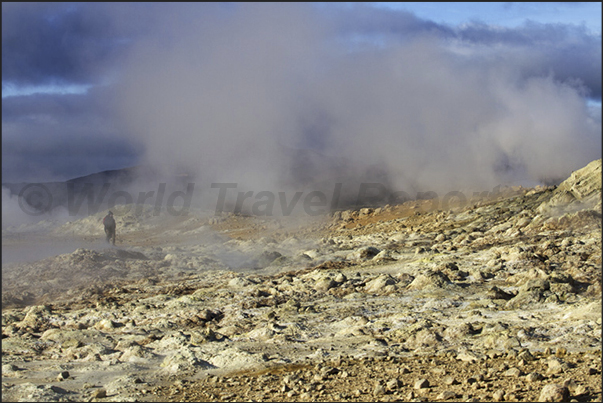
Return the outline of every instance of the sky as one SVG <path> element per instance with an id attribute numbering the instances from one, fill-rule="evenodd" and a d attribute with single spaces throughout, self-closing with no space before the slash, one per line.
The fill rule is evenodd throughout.
<path id="1" fill-rule="evenodd" d="M 594 34 L 601 34 L 601 3 L 543 2 L 477 2 L 473 3 L 469 2 L 456 3 L 444 2 L 439 3 L 425 2 L 407 2 L 403 3 L 390 2 L 386 3 L 379 3 L 381 8 L 412 11 L 419 18 L 430 20 L 442 24 L 459 25 L 474 22 L 484 23 L 490 25 L 511 28 L 518 28 L 528 20 L 532 22 L 543 24 L 564 24 L 583 25 Z"/>
<path id="2" fill-rule="evenodd" d="M 194 171 L 208 181 L 245 183 L 249 189 L 275 189 L 307 183 L 309 179 L 332 180 L 343 177 L 374 181 L 381 180 L 398 189 L 424 191 L 467 186 L 490 187 L 503 182 L 537 183 L 560 179 L 601 155 L 601 3 L 17 3 L 2 3 L 2 182 L 60 181 L 101 171 L 145 164 L 172 170 Z"/>

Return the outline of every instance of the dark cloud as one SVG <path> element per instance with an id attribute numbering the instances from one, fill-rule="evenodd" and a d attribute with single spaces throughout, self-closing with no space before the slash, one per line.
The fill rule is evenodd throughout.
<path id="1" fill-rule="evenodd" d="M 171 26 L 180 24 L 201 12 L 227 12 L 232 7 L 227 4 L 182 4 L 176 5 L 165 3 L 2 3 L 2 84 L 18 85 L 73 84 L 98 84 L 119 74 L 121 64 L 127 57 L 133 43 L 143 39 L 149 39 L 168 45 L 177 39 L 170 36 Z"/>
<path id="2" fill-rule="evenodd" d="M 529 22 L 516 29 L 504 28 L 496 28 L 483 24 L 472 24 L 458 29 L 456 36 L 464 43 L 497 49 L 496 61 L 502 63 L 514 66 L 525 78 L 552 75 L 558 80 L 577 86 L 581 86 L 587 96 L 593 99 L 601 100 L 601 90 L 602 86 L 601 77 L 601 37 L 593 36 L 584 26 L 557 24 L 541 24 Z"/>
<path id="3" fill-rule="evenodd" d="M 515 28 L 509 28 L 474 22 L 455 27 L 422 19 L 404 10 L 389 10 L 376 8 L 368 5 L 359 4 L 347 7 L 326 7 L 325 17 L 342 38 L 364 38 L 364 44 L 378 42 L 390 45 L 404 42 L 419 36 L 431 35 L 454 46 L 460 46 L 472 51 L 466 61 L 471 62 L 486 58 L 512 66 L 526 79 L 536 76 L 554 75 L 556 79 L 584 87 L 589 97 L 601 101 L 601 63 L 602 59 L 600 35 L 592 35 L 584 25 L 558 24 L 542 24 L 527 20 L 523 25 Z"/>
<path id="4" fill-rule="evenodd" d="M 114 48 L 110 37 L 106 37 L 108 21 L 101 15 L 92 16 L 82 12 L 77 5 L 66 4 L 30 3 L 9 4 L 3 3 L 2 24 L 2 62 L 3 84 L 8 83 L 16 85 L 57 84 L 72 83 L 94 83 L 98 81 L 97 73 L 115 57 Z"/>
<path id="5" fill-rule="evenodd" d="M 166 16 L 161 10 L 166 4 L 102 3 L 2 3 L 2 74 L 3 88 L 6 84 L 17 86 L 30 85 L 98 84 L 119 74 L 120 65 L 126 56 L 131 44 L 140 38 L 156 34 L 161 35 L 161 30 L 155 30 L 158 26 L 157 20 Z"/>
<path id="6" fill-rule="evenodd" d="M 126 136 L 115 117 L 115 101 L 111 93 L 105 90 L 92 90 L 89 94 L 69 95 L 43 94 L 34 96 L 19 96 L 4 98 L 2 104 L 3 127 L 2 140 L 2 182 L 61 180 L 94 172 L 134 165 L 143 150 Z"/>
<path id="7" fill-rule="evenodd" d="M 76 139 L 72 139 L 69 147 L 54 145 L 42 149 L 36 146 L 30 147 L 17 147 L 10 152 L 2 151 L 2 183 L 35 182 L 44 182 L 61 181 L 111 169 L 119 169 L 135 165 L 139 153 L 127 144 L 114 140 L 98 142 L 80 142 Z"/>
<path id="8" fill-rule="evenodd" d="M 389 10 L 375 7 L 365 4 L 354 4 L 346 6 L 326 6 L 321 10 L 327 25 L 333 27 L 335 31 L 344 36 L 353 35 L 373 35 L 377 36 L 386 35 L 396 36 L 401 39 L 407 36 L 430 34 L 441 36 L 449 36 L 454 35 L 454 30 L 448 26 L 419 18 L 412 13 L 402 10 Z"/>

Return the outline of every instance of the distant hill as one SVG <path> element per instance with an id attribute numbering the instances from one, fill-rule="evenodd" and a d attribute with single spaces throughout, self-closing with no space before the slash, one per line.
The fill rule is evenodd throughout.
<path id="1" fill-rule="evenodd" d="M 27 203 L 24 208 L 32 212 L 48 212 L 60 207 L 67 208 L 78 216 L 92 214 L 101 209 L 107 208 L 111 195 L 116 195 L 120 192 L 128 192 L 134 199 L 139 191 L 156 191 L 160 182 L 169 182 L 170 188 L 179 187 L 193 179 L 191 174 L 174 175 L 167 177 L 160 175 L 158 171 L 148 166 L 137 166 L 114 170 L 109 170 L 71 179 L 63 182 L 51 182 L 31 183 L 27 182 L 13 183 L 2 183 L 2 186 L 8 189 L 12 195 L 17 195 L 21 197 L 20 203 Z M 89 211 L 85 207 L 92 205 L 94 211 Z M 71 208 L 78 205 L 83 208 L 75 209 Z M 135 188 L 139 188 L 136 193 L 132 193 Z"/>

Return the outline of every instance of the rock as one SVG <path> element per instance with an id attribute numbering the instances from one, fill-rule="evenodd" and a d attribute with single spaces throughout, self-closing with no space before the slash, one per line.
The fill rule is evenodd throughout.
<path id="1" fill-rule="evenodd" d="M 602 160 L 598 159 L 591 162 L 585 167 L 573 172 L 570 177 L 561 183 L 554 192 L 553 200 L 557 195 L 562 194 L 569 193 L 578 200 L 585 199 L 592 195 L 600 195 L 602 184 L 601 174 L 602 166 Z"/>
<path id="2" fill-rule="evenodd" d="M 219 354 L 211 358 L 209 362 L 219 368 L 249 368 L 256 367 L 262 364 L 266 360 L 261 354 L 253 354 L 235 347 L 220 350 Z"/>
<path id="3" fill-rule="evenodd" d="M 585 388 L 577 383 L 576 383 L 574 379 L 569 378 L 565 380 L 561 386 L 568 388 L 570 394 L 575 395 L 579 395 L 583 393 Z"/>
<path id="4" fill-rule="evenodd" d="M 241 288 L 250 286 L 255 284 L 247 278 L 242 276 L 237 276 L 229 281 L 228 284 L 229 287 L 237 288 Z"/>
<path id="5" fill-rule="evenodd" d="M 543 300 L 543 291 L 540 289 L 533 289 L 528 291 L 523 290 L 518 293 L 514 298 L 508 301 L 505 305 L 505 309 L 510 310 L 517 309 L 539 303 Z"/>
<path id="6" fill-rule="evenodd" d="M 423 378 L 422 379 L 418 379 L 414 384 L 414 389 L 422 389 L 429 388 L 430 384 L 428 380 Z"/>
<path id="7" fill-rule="evenodd" d="M 496 286 L 492 286 L 488 292 L 486 297 L 493 299 L 500 299 L 509 300 L 516 296 L 515 295 L 515 294 L 505 292 L 505 291 Z"/>
<path id="8" fill-rule="evenodd" d="M 58 382 L 59 381 L 63 381 L 69 378 L 70 376 L 69 372 L 67 371 L 61 371 L 57 377 Z"/>
<path id="9" fill-rule="evenodd" d="M 564 372 L 564 370 L 568 368 L 567 364 L 562 360 L 557 357 L 552 356 L 547 359 L 547 362 L 548 366 L 547 373 L 552 374 L 558 374 Z"/>
<path id="10" fill-rule="evenodd" d="M 382 251 L 372 246 L 367 246 L 365 247 L 361 247 L 351 254 L 351 259 L 364 260 L 371 259 L 378 255 L 378 254 Z"/>
<path id="11" fill-rule="evenodd" d="M 374 209 L 370 208 L 363 208 L 359 210 L 359 215 L 360 217 L 367 216 L 371 215 L 374 211 Z"/>
<path id="12" fill-rule="evenodd" d="M 563 382 L 562 387 L 567 387 L 571 395 L 576 396 L 585 395 L 590 393 L 590 387 L 586 386 L 576 383 L 576 381 L 572 379 L 567 379 Z"/>
<path id="13" fill-rule="evenodd" d="M 557 295 L 563 297 L 567 298 L 568 295 L 571 294 L 575 293 L 575 287 L 568 283 L 552 283 L 550 287 L 550 290 Z"/>
<path id="14" fill-rule="evenodd" d="M 382 395 L 386 393 L 386 390 L 384 386 L 380 384 L 377 384 L 374 389 L 373 392 L 373 396 L 375 396 Z"/>
<path id="15" fill-rule="evenodd" d="M 319 255 L 320 257 L 320 251 L 317 249 L 310 249 L 312 250 L 307 250 L 302 253 L 301 255 L 304 256 L 309 259 L 316 259 Z"/>
<path id="16" fill-rule="evenodd" d="M 267 341 L 273 338 L 276 334 L 274 330 L 268 327 L 264 327 L 260 325 L 259 327 L 249 332 L 247 335 L 250 339 L 254 340 Z"/>
<path id="17" fill-rule="evenodd" d="M 517 228 L 522 228 L 528 225 L 532 220 L 532 219 L 528 217 L 525 217 L 521 218 L 515 223 L 514 227 Z"/>
<path id="18" fill-rule="evenodd" d="M 320 370 L 321 375 L 325 376 L 325 377 L 329 375 L 334 375 L 338 373 L 340 371 L 336 368 L 328 366 L 323 366 L 325 367 L 321 367 Z"/>
<path id="19" fill-rule="evenodd" d="M 46 318 L 51 314 L 51 310 L 48 306 L 44 305 L 39 305 L 37 306 L 32 306 L 27 309 L 27 313 L 25 317 L 21 323 L 21 327 L 32 326 L 30 327 L 35 327 L 44 325 L 47 320 Z"/>
<path id="20" fill-rule="evenodd" d="M 182 349 L 169 355 L 165 358 L 161 364 L 161 367 L 165 368 L 167 371 L 176 372 L 183 370 L 189 369 L 194 367 L 209 368 L 214 367 L 206 361 L 200 359 L 189 349 Z"/>
<path id="21" fill-rule="evenodd" d="M 102 319 L 95 325 L 95 329 L 105 331 L 110 331 L 116 328 L 117 326 L 116 322 L 113 321 L 109 319 Z"/>
<path id="22" fill-rule="evenodd" d="M 503 373 L 504 376 L 509 377 L 518 377 L 522 375 L 523 375 L 523 373 L 520 369 L 516 368 L 511 368 L 509 369 Z"/>
<path id="23" fill-rule="evenodd" d="M 458 396 L 457 395 L 455 392 L 449 391 L 444 391 L 437 395 L 436 399 L 439 400 L 447 400 L 454 399 Z"/>
<path id="24" fill-rule="evenodd" d="M 320 291 L 326 291 L 338 285 L 339 284 L 332 279 L 330 278 L 322 278 L 315 283 L 314 288 L 315 290 Z"/>
<path id="25" fill-rule="evenodd" d="M 368 282 L 365 286 L 365 290 L 369 293 L 375 293 L 382 292 L 385 288 L 387 286 L 396 284 L 396 280 L 388 274 L 384 274 Z"/>
<path id="26" fill-rule="evenodd" d="M 543 402 L 564 402 L 568 401 L 570 396 L 568 388 L 562 386 L 558 384 L 547 384 L 542 390 L 539 397 L 538 401 Z"/>
<path id="27" fill-rule="evenodd" d="M 522 360 L 526 362 L 534 361 L 535 359 L 533 355 L 531 354 L 529 350 L 525 349 L 521 351 L 520 351 L 517 356 L 517 360 Z"/>
<path id="28" fill-rule="evenodd" d="M 532 372 L 527 375 L 526 376 L 526 381 L 531 382 L 536 382 L 544 379 L 544 378 L 540 373 L 534 372 Z"/>
<path id="29" fill-rule="evenodd" d="M 374 261 L 379 262 L 395 261 L 396 259 L 394 258 L 389 250 L 381 250 L 373 259 Z"/>
<path id="30" fill-rule="evenodd" d="M 438 332 L 434 329 L 421 329 L 409 338 L 406 343 L 407 346 L 419 349 L 426 347 L 433 347 L 439 345 L 442 341 L 441 337 Z"/>
<path id="31" fill-rule="evenodd" d="M 151 350 L 143 346 L 135 344 L 130 347 L 126 348 L 123 353 L 120 357 L 120 360 L 126 362 L 142 361 L 143 362 L 147 360 L 156 356 Z"/>
<path id="32" fill-rule="evenodd" d="M 449 288 L 454 287 L 454 284 L 450 281 L 449 277 L 440 271 L 427 270 L 425 273 L 417 275 L 413 281 L 408 285 L 407 289 L 414 289 L 419 290 L 419 289 L 442 288 Z"/>
<path id="33" fill-rule="evenodd" d="M 389 241 L 395 244 L 396 243 L 403 242 L 407 239 L 407 235 L 400 233 L 395 233 L 397 234 L 393 234 L 389 239 Z"/>
<path id="34" fill-rule="evenodd" d="M 445 337 L 452 340 L 456 340 L 461 339 L 476 333 L 476 331 L 473 327 L 471 323 L 466 322 L 451 326 L 445 329 L 444 334 Z"/>
<path id="35" fill-rule="evenodd" d="M 102 388 L 100 388 L 95 390 L 94 390 L 91 397 L 93 399 L 99 399 L 107 397 L 107 393 L 106 389 Z"/>
<path id="36" fill-rule="evenodd" d="M 13 364 L 3 364 L 2 367 L 2 373 L 8 375 L 13 375 L 13 373 L 19 370 L 19 368 Z"/>
<path id="37" fill-rule="evenodd" d="M 504 397 L 506 392 L 504 390 L 500 389 L 498 390 L 496 390 L 492 395 L 494 401 L 498 401 L 499 402 L 503 401 Z"/>
<path id="38" fill-rule="evenodd" d="M 464 351 L 457 354 L 456 359 L 461 361 L 468 362 L 473 363 L 471 362 L 476 362 L 480 360 L 480 356 L 472 352 L 468 351 Z"/>
<path id="39" fill-rule="evenodd" d="M 61 348 L 65 349 L 74 348 L 79 348 L 83 346 L 83 343 L 80 341 L 74 338 L 71 338 L 66 340 L 61 344 Z"/>
<path id="40" fill-rule="evenodd" d="M 536 211 L 541 214 L 550 216 L 561 215 L 569 211 L 595 208 L 600 210 L 601 202 L 601 158 L 590 163 L 585 167 L 574 172 L 554 190 L 550 198 L 542 203 L 538 207 Z"/>
<path id="41" fill-rule="evenodd" d="M 550 289 L 550 284 L 548 280 L 543 279 L 539 278 L 534 278 L 536 279 L 531 279 L 526 282 L 520 289 L 520 292 L 527 292 L 535 290 L 546 291 Z"/>
<path id="42" fill-rule="evenodd" d="M 402 383 L 397 379 L 391 379 L 386 383 L 386 387 L 391 391 L 395 390 L 401 387 L 402 385 Z"/>
<path id="43" fill-rule="evenodd" d="M 223 316 L 222 312 L 219 310 L 205 309 L 203 309 L 198 312 L 196 316 L 201 320 L 207 322 Z"/>

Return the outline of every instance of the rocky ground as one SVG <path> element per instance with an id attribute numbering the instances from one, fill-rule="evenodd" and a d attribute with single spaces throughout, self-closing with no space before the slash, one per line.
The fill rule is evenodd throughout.
<path id="1" fill-rule="evenodd" d="M 186 217 L 153 217 L 151 210 L 114 209 L 118 222 L 118 245 L 114 248 L 98 242 L 103 235 L 99 223 L 105 212 L 58 226 L 42 223 L 35 234 L 37 245 L 71 245 L 84 242 L 75 252 L 2 265 L 2 401 L 601 401 L 601 163 L 600 159 L 579 170 L 557 187 L 509 188 L 494 198 L 475 200 L 462 208 L 440 211 L 429 201 L 411 201 L 398 206 L 335 212 L 325 219 L 232 216 L 206 217 L 193 211 Z M 3 249 L 21 248 L 33 239 L 31 227 L 3 231 Z"/>

